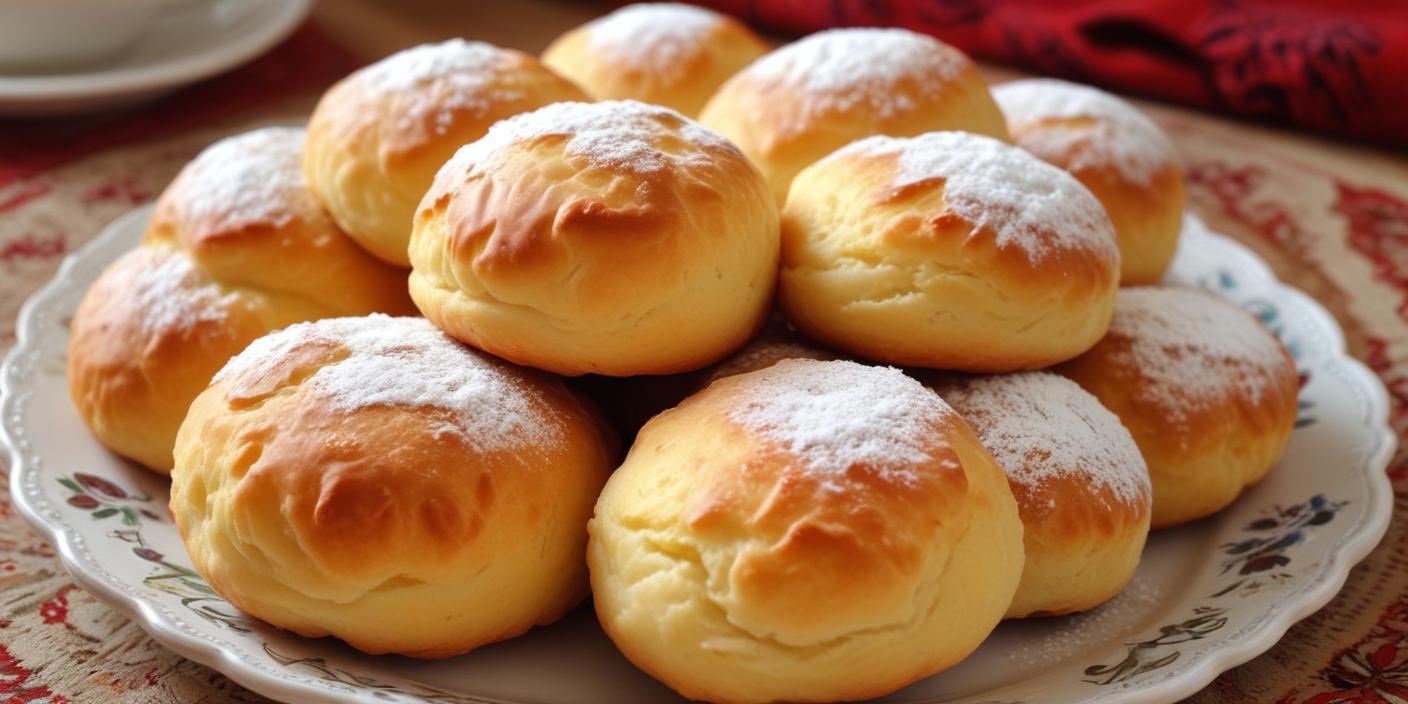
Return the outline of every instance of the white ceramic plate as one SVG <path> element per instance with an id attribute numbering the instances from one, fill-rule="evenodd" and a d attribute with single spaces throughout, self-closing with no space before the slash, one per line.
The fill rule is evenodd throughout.
<path id="1" fill-rule="evenodd" d="M 1281 335 L 1295 355 L 1304 378 L 1300 419 L 1284 460 L 1272 475 L 1215 518 L 1152 536 L 1135 581 L 1118 599 L 1086 615 L 1003 624 L 980 650 L 960 666 L 889 696 L 883 701 L 1012 704 L 1019 702 L 1170 702 L 1193 693 L 1222 672 L 1270 648 L 1291 624 L 1326 604 L 1341 587 L 1352 565 L 1369 553 L 1388 527 L 1392 494 L 1384 471 L 1395 441 L 1387 426 L 1387 397 L 1379 381 L 1345 353 L 1342 335 L 1331 317 L 1306 295 L 1278 283 L 1257 256 L 1225 237 L 1208 232 L 1191 216 L 1170 279 L 1211 289 L 1254 311 Z M 56 278 L 26 305 L 19 321 L 19 341 L 0 373 L 0 428 L 9 444 L 12 494 L 23 515 L 56 546 L 64 564 L 80 584 L 125 613 L 167 646 L 267 696 L 292 702 L 595 703 L 678 701 L 673 694 L 630 666 L 601 633 L 589 608 L 577 609 L 562 623 L 449 660 L 431 662 L 361 655 L 330 639 L 305 640 L 240 615 L 193 573 L 166 510 L 168 482 L 107 452 L 92 439 L 68 402 L 64 359 L 69 317 L 89 284 L 108 263 L 136 244 L 150 211 L 147 207 L 121 218 L 92 243 L 66 260 Z"/>
<path id="2" fill-rule="evenodd" d="M 0 74 L 0 115 L 12 116 L 72 113 L 137 102 L 224 71 L 257 56 L 290 34 L 309 12 L 312 0 L 195 0 L 167 10 L 148 27 L 134 45 L 98 68 L 75 73 L 22 75 Z"/>

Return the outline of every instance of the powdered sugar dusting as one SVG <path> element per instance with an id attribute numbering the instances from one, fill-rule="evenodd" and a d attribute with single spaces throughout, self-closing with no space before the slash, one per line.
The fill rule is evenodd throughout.
<path id="1" fill-rule="evenodd" d="M 440 43 L 419 45 L 394 54 L 359 71 L 351 78 L 375 97 L 398 96 L 396 120 L 402 125 L 417 124 L 433 113 L 433 125 L 438 134 L 447 132 L 457 112 L 483 113 L 494 103 L 520 100 L 521 92 L 495 79 L 496 73 L 507 57 L 507 52 L 490 44 L 456 38 Z"/>
<path id="2" fill-rule="evenodd" d="M 1013 126 L 1048 119 L 1068 119 L 1087 118 L 1093 121 L 1086 130 L 1055 128 L 1033 130 L 1020 137 L 1019 144 L 1040 157 L 1054 159 L 1068 154 L 1070 160 L 1065 166 L 1072 170 L 1112 165 L 1131 182 L 1147 184 L 1160 169 L 1178 160 L 1171 143 L 1154 122 L 1132 105 L 1113 95 L 1097 89 L 1054 79 L 1031 79 L 1008 83 L 994 88 L 993 96 Z"/>
<path id="3" fill-rule="evenodd" d="M 1079 478 L 1093 486 L 1105 487 L 1121 503 L 1131 505 L 1147 503 L 1150 490 L 1147 466 L 1135 442 L 1118 418 L 1075 382 L 1049 372 L 1031 372 L 980 377 L 938 387 L 939 394 L 973 427 L 982 442 L 1013 482 L 1036 489 L 1055 477 Z"/>
<path id="4" fill-rule="evenodd" d="M 233 301 L 234 293 L 222 294 L 217 286 L 201 277 L 188 257 L 175 253 L 167 253 L 157 265 L 143 269 L 136 277 L 134 284 L 136 306 L 142 317 L 140 323 L 143 333 L 150 338 L 165 331 L 190 329 L 201 323 L 219 323 L 227 318 L 226 306 Z"/>
<path id="5" fill-rule="evenodd" d="M 1005 656 L 1011 662 L 1030 671 L 1051 666 L 1085 654 L 1095 648 L 1123 646 L 1125 641 L 1149 626 L 1150 614 L 1158 614 L 1158 608 L 1168 597 L 1166 581 L 1137 576 L 1116 597 L 1092 610 L 1056 619 L 1045 619 L 1050 627 L 1041 629 L 1040 634 L 1017 647 L 1005 650 Z"/>
<path id="6" fill-rule="evenodd" d="M 185 167 L 174 186 L 176 192 L 163 199 L 176 209 L 186 221 L 204 223 L 219 229 L 233 229 L 252 224 L 268 224 L 275 227 L 286 225 L 296 213 L 319 212 L 311 200 L 301 163 L 304 130 L 299 128 L 271 127 L 252 131 L 224 139 L 208 147 Z"/>
<path id="7" fill-rule="evenodd" d="M 834 152 L 828 159 L 842 158 L 852 154 L 898 157 L 900 168 L 892 187 L 901 188 L 932 179 L 944 179 L 943 192 L 946 208 L 974 225 L 974 231 L 987 226 L 995 235 L 998 248 L 1018 247 L 1034 262 L 1056 251 L 1073 250 L 1091 252 L 1113 263 L 1119 260 L 1113 227 L 1102 205 L 1072 175 L 1035 157 L 1021 149 L 987 137 L 961 132 L 933 132 L 911 138 L 869 137 Z"/>
<path id="8" fill-rule="evenodd" d="M 322 367 L 302 383 L 338 411 L 348 413 L 374 406 L 442 409 L 451 413 L 453 424 L 436 430 L 456 434 L 483 452 L 559 441 L 559 430 L 551 424 L 534 423 L 533 419 L 549 411 L 532 394 L 485 357 L 448 337 L 423 318 L 374 316 L 339 318 L 297 324 L 258 339 L 233 359 L 215 376 L 215 382 L 232 375 L 269 374 L 279 361 L 298 348 L 317 341 L 338 345 L 347 351 L 347 357 Z"/>
<path id="9" fill-rule="evenodd" d="M 467 169 L 479 164 L 491 162 L 513 145 L 556 136 L 565 138 L 564 153 L 569 157 L 583 160 L 591 167 L 650 173 L 712 162 L 717 150 L 737 150 L 727 140 L 669 108 L 628 100 L 589 103 L 575 102 L 556 103 L 496 123 L 483 138 L 460 149 L 443 170 Z M 678 146 L 667 150 L 664 144 L 667 139 Z"/>
<path id="10" fill-rule="evenodd" d="M 666 70 L 678 66 L 705 47 L 705 43 L 723 22 L 715 13 L 693 6 L 670 3 L 644 3 L 626 6 L 595 21 L 590 26 L 590 44 L 593 49 L 626 66 L 638 69 Z"/>
<path id="11" fill-rule="evenodd" d="M 749 375 L 752 398 L 730 415 L 732 420 L 802 460 L 810 471 L 822 476 L 828 488 L 839 490 L 840 484 L 835 481 L 854 465 L 865 465 L 887 480 L 905 486 L 919 483 L 918 466 L 932 460 L 921 439 L 932 433 L 932 425 L 953 411 L 936 395 L 895 368 L 867 366 L 847 361 L 824 361 L 788 359 Z"/>
<path id="12" fill-rule="evenodd" d="M 1256 404 L 1283 373 L 1284 351 L 1275 337 L 1246 312 L 1231 303 L 1199 290 L 1174 287 L 1138 287 L 1121 289 L 1116 301 L 1109 336 L 1125 340 L 1129 344 L 1114 348 L 1113 360 L 1137 368 L 1146 380 L 1134 393 L 1165 409 L 1172 423 L 1184 422 L 1189 414 L 1218 403 L 1230 394 L 1243 394 Z"/>
<path id="13" fill-rule="evenodd" d="M 943 83 L 958 76 L 970 62 L 962 52 L 923 35 L 900 29 L 853 28 L 822 31 L 771 52 L 745 69 L 743 74 L 807 94 L 809 99 L 800 108 L 809 111 L 845 111 L 862 104 L 887 119 L 912 110 L 917 107 L 911 95 L 916 90 L 926 97 L 934 98 L 945 88 Z M 907 78 L 910 82 L 901 89 L 901 85 Z"/>

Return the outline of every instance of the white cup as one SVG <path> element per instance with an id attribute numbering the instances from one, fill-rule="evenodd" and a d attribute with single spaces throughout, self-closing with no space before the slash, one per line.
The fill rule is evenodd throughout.
<path id="1" fill-rule="evenodd" d="M 133 44 L 150 22 L 159 8 L 170 3 L 166 0 L 0 0 L 0 71 L 52 71 L 95 62 L 113 55 Z"/>

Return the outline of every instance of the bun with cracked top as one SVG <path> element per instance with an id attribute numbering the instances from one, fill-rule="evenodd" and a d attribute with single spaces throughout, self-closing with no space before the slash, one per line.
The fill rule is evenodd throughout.
<path id="1" fill-rule="evenodd" d="M 585 596 L 585 527 L 594 500 L 616 459 L 614 442 L 586 407 L 554 377 L 510 365 L 459 344 L 420 318 L 373 317 L 332 319 L 296 325 L 259 339 L 229 362 L 194 403 L 177 439 L 170 508 L 196 569 L 220 595 L 250 615 L 306 636 L 334 636 L 368 653 L 395 653 L 424 658 L 447 657 L 554 621 Z"/>
<path id="2" fill-rule="evenodd" d="M 1150 525 L 1150 488 L 1148 470 L 1135 442 L 1114 414 L 1069 379 L 1046 372 L 941 378 L 933 387 L 969 424 L 1006 473 L 1024 525 L 1025 562 L 1021 583 L 1006 616 L 1010 618 L 1064 614 L 1094 608 L 1122 591 L 1137 570 Z"/>
<path id="3" fill-rule="evenodd" d="M 1299 377 L 1294 361 L 1281 342 L 1250 313 L 1223 298 L 1197 289 L 1176 287 L 1133 287 L 1120 290 L 1109 334 L 1087 353 L 1054 369 L 1076 381 L 1118 416 L 1133 435 L 1147 463 L 1152 483 L 1152 526 L 1158 528 L 1173 526 L 1216 513 L 1234 501 L 1244 489 L 1262 479 L 1278 463 L 1293 430 L 1298 410 Z"/>
<path id="4" fill-rule="evenodd" d="M 555 102 L 586 99 L 581 89 L 525 53 L 480 42 L 455 39 L 440 43 L 417 46 L 398 53 L 351 74 L 326 92 L 309 118 L 304 164 L 312 190 L 342 228 L 371 253 L 393 265 L 409 267 L 407 252 L 414 212 L 441 165 L 461 146 L 480 138 L 496 121 Z"/>
<path id="5" fill-rule="evenodd" d="M 850 142 L 872 135 L 911 136 L 933 131 L 960 130 L 1007 140 L 1005 122 L 976 68 L 965 54 L 932 38 L 902 29 L 852 29 L 820 31 L 769 53 L 730 78 L 709 101 L 700 115 L 700 122 L 735 142 L 762 171 L 778 204 L 783 202 L 793 178 L 805 167 Z"/>
<path id="6" fill-rule="evenodd" d="M 499 122 L 482 139 L 461 149 L 441 170 L 418 211 L 411 246 L 410 293 L 425 316 L 454 337 L 511 361 L 567 375 L 593 373 L 615 376 L 676 373 L 700 368 L 743 346 L 769 315 L 777 264 L 778 230 L 776 207 L 757 171 L 731 143 L 671 109 L 630 101 L 561 103 Z"/>
<path id="7" fill-rule="evenodd" d="M 729 17 L 704 8 L 674 3 L 642 3 L 629 5 L 572 30 L 555 40 L 541 55 L 545 64 L 576 82 L 598 99 L 632 99 L 669 107 L 691 117 L 697 116 L 708 99 L 725 80 L 768 51 L 769 46 L 745 25 Z"/>
<path id="8" fill-rule="evenodd" d="M 1121 98 L 1094 88 L 1052 79 L 1028 79 L 994 87 L 993 95 L 1002 109 L 1015 143 L 1046 161 L 1070 171 L 1102 202 L 1114 225 L 1122 256 L 1121 279 L 1124 285 L 1154 284 L 1160 280 L 1176 252 L 1184 205 L 1183 176 L 1175 148 L 1152 120 Z"/>
<path id="9" fill-rule="evenodd" d="M 1039 368 L 1074 357 L 1096 343 L 1107 327 L 1118 284 L 1119 256 L 1110 222 L 1099 202 L 1069 174 L 998 140 L 960 132 L 935 132 L 912 138 L 873 137 L 850 144 L 804 170 L 795 180 L 783 210 L 779 304 L 791 322 L 807 335 L 846 352 L 893 364 L 971 371 L 1008 371 Z"/>
<path id="10" fill-rule="evenodd" d="M 597 501 L 587 553 L 598 620 L 622 652 L 640 667 L 690 699 L 727 702 L 859 700 L 879 696 L 954 665 L 978 646 L 1007 610 L 1022 570 L 1022 527 L 1006 478 L 971 430 L 939 397 L 896 370 L 843 361 L 791 360 L 721 379 L 648 423 Z"/>
<path id="11" fill-rule="evenodd" d="M 298 159 L 304 131 L 290 128 L 267 128 L 231 137 L 210 146 L 185 167 L 158 200 L 141 246 L 112 263 L 92 285 L 71 321 L 67 363 L 70 392 L 80 416 L 105 446 L 160 473 L 170 472 L 176 432 L 190 404 L 220 367 L 253 339 L 291 323 L 331 316 L 412 311 L 404 274 L 371 257 L 341 231 L 310 195 Z"/>

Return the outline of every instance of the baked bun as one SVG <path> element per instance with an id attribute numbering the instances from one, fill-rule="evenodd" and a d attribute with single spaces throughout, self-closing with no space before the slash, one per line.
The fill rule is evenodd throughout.
<path id="1" fill-rule="evenodd" d="M 769 50 L 769 46 L 742 23 L 711 10 L 676 3 L 644 3 L 629 5 L 572 30 L 555 40 L 542 54 L 543 63 L 577 83 L 598 99 L 631 99 L 666 106 L 693 118 L 725 80 Z"/>
<path id="2" fill-rule="evenodd" d="M 830 346 L 887 363 L 973 371 L 1007 371 L 1042 367 L 1079 355 L 1105 334 L 1118 284 L 1119 255 L 1109 221 L 1100 205 L 1073 177 L 1017 148 L 987 137 L 942 131 L 907 139 L 872 137 L 847 146 L 798 174 L 784 207 L 779 303 L 788 317 L 802 332 Z"/>
<path id="3" fill-rule="evenodd" d="M 195 567 L 216 591 L 240 609 L 271 624 L 311 637 L 332 635 L 363 651 L 433 658 L 451 656 L 555 620 L 585 596 L 585 527 L 598 492 L 614 463 L 614 447 L 588 410 L 556 378 L 508 365 L 451 340 L 422 319 L 375 316 L 298 324 L 259 339 L 226 365 L 194 403 L 178 437 L 170 507 Z"/>
<path id="4" fill-rule="evenodd" d="M 498 120 L 559 101 L 586 99 L 581 89 L 527 54 L 478 42 L 457 39 L 410 48 L 355 72 L 332 87 L 322 98 L 309 119 L 304 164 L 312 190 L 342 228 L 372 253 L 391 264 L 409 267 L 407 249 L 414 212 L 441 165 L 461 146 L 479 138 Z"/>
<path id="5" fill-rule="evenodd" d="M 1071 380 L 1044 371 L 950 379 L 932 387 L 962 416 L 1006 472 L 1024 527 L 1025 563 L 1019 587 L 1006 615 L 1010 618 L 1066 614 L 1095 607 L 1120 592 L 1135 574 L 1150 526 L 1150 482 L 1147 467 L 1134 440 L 1117 417 Z"/>
<path id="6" fill-rule="evenodd" d="M 1182 171 L 1174 147 L 1153 121 L 1125 100 L 1097 89 L 1053 79 L 1029 79 L 1004 84 L 993 89 L 993 95 L 1006 117 L 1008 130 L 1018 145 L 1047 161 L 1071 172 L 1101 201 L 1114 226 L 1122 257 L 1121 280 L 1124 285 L 1153 284 L 1161 280 L 1174 255 L 1182 221 L 1185 196 Z"/>
<path id="7" fill-rule="evenodd" d="M 782 203 L 794 176 L 806 166 L 850 142 L 871 135 L 911 136 L 938 130 L 959 130 L 1007 139 L 1004 119 L 974 65 L 962 52 L 929 37 L 902 29 L 841 29 L 818 32 L 772 52 L 731 77 L 710 100 L 700 115 L 700 122 L 735 142 L 763 172 L 778 203 Z"/>
<path id="8" fill-rule="evenodd" d="M 1146 460 L 1153 486 L 1153 528 L 1173 526 L 1215 513 L 1230 504 L 1248 486 L 1263 478 L 1281 458 L 1296 421 L 1299 378 L 1295 363 L 1280 341 L 1251 314 L 1212 294 L 1191 288 L 1139 287 L 1121 290 L 1108 336 L 1087 353 L 1056 369 L 1074 380 L 1116 414 L 1132 434 Z"/>
<path id="9" fill-rule="evenodd" d="M 441 170 L 418 211 L 411 246 L 411 294 L 425 316 L 454 337 L 509 360 L 567 375 L 594 373 L 615 376 L 674 373 L 701 367 L 742 346 L 768 315 L 776 275 L 778 238 L 777 211 L 759 174 L 732 144 L 672 110 L 630 101 L 561 103 L 500 122 L 482 139 L 460 150 Z"/>
<path id="10" fill-rule="evenodd" d="M 1022 529 L 1006 478 L 963 420 L 936 395 L 896 370 L 840 361 L 785 360 L 763 370 L 724 378 L 649 422 L 603 491 L 591 522 L 588 555 L 596 611 L 605 630 L 628 659 L 687 698 L 719 702 L 806 702 L 867 699 L 889 692 L 955 664 L 975 649 L 1006 612 L 1022 571 Z"/>
<path id="11" fill-rule="evenodd" d="M 343 234 L 309 194 L 298 160 L 303 130 L 270 127 L 229 138 L 207 148 L 181 172 L 160 197 L 141 247 L 116 260 L 92 285 L 71 321 L 67 363 L 71 395 L 80 415 L 104 446 L 162 473 L 170 472 L 176 432 L 191 402 L 229 358 L 266 332 L 298 321 L 379 311 L 412 313 L 404 274 L 374 259 Z"/>

